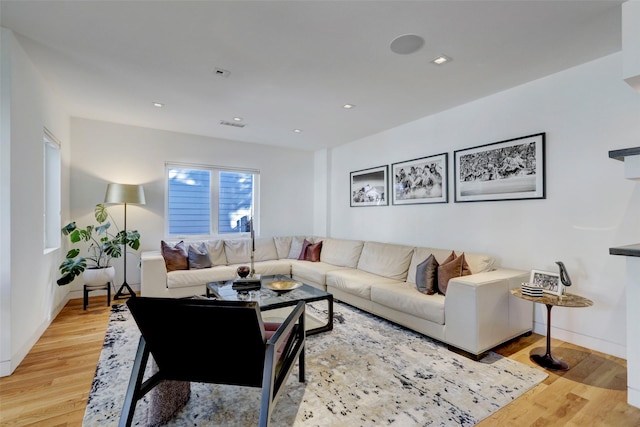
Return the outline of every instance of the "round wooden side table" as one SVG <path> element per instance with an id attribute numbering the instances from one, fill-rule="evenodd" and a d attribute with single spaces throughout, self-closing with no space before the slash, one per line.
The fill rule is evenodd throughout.
<path id="1" fill-rule="evenodd" d="M 569 369 L 569 365 L 565 362 L 552 356 L 550 343 L 551 337 L 551 310 L 553 306 L 577 308 L 584 307 L 589 307 L 593 305 L 592 301 L 586 298 L 573 294 L 566 293 L 560 296 L 546 293 L 541 297 L 534 297 L 523 295 L 520 288 L 511 289 L 511 293 L 516 297 L 537 303 L 545 304 L 547 308 L 547 325 L 546 350 L 546 354 L 536 354 L 530 355 L 530 359 L 541 367 L 551 370 L 560 370 L 565 371 Z"/>

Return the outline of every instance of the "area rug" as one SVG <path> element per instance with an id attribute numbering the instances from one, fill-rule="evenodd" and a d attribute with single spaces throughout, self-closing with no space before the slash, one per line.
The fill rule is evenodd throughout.
<path id="1" fill-rule="evenodd" d="M 491 352 L 478 362 L 449 351 L 443 344 L 345 304 L 335 303 L 334 330 L 308 337 L 306 352 L 306 383 L 298 383 L 297 368 L 292 372 L 272 414 L 271 423 L 275 426 L 381 426 L 472 426 L 514 400 L 546 378 L 546 373 Z M 118 422 L 139 337 L 138 329 L 125 304 L 114 305 L 83 421 L 83 426 L 116 426 Z M 254 388 L 192 383 L 190 400 L 167 425 L 176 426 L 257 426 L 261 391 Z M 138 402 L 133 425 L 146 426 L 149 401 L 145 398 Z M 203 340 L 211 332 L 203 328 Z"/>

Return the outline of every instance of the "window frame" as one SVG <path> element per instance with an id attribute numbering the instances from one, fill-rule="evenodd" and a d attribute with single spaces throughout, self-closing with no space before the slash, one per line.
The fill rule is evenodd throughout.
<path id="1" fill-rule="evenodd" d="M 229 238 L 229 236 L 240 237 L 248 237 L 251 232 L 224 233 L 220 233 L 219 228 L 219 173 L 224 172 L 253 174 L 252 212 L 254 233 L 258 237 L 260 226 L 260 170 L 248 168 L 177 162 L 167 161 L 165 164 L 164 184 L 165 188 L 164 192 L 165 196 L 164 209 L 164 234 L 168 240 L 200 240 Z M 174 168 L 185 169 L 207 170 L 211 173 L 210 188 L 210 227 L 209 234 L 170 234 L 169 219 L 169 171 Z"/>
<path id="2" fill-rule="evenodd" d="M 58 250 L 61 246 L 61 193 L 62 171 L 62 163 L 61 142 L 46 128 L 44 128 L 43 137 L 43 243 L 43 253 L 46 254 Z"/>

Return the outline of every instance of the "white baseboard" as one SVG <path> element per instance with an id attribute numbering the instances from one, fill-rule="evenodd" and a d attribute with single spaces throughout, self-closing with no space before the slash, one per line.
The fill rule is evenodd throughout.
<path id="1" fill-rule="evenodd" d="M 626 346 L 606 341 L 596 338 L 561 329 L 555 328 L 552 322 L 551 331 L 551 339 L 557 339 L 597 351 L 627 360 L 627 351 Z M 533 332 L 546 336 L 547 330 L 546 323 L 534 322 L 534 328 Z"/>

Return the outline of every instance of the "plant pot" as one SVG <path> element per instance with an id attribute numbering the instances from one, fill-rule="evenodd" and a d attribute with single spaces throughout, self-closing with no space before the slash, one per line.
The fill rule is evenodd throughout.
<path id="1" fill-rule="evenodd" d="M 115 276 L 115 269 L 112 265 L 108 267 L 92 268 L 88 268 L 84 270 L 83 274 L 83 278 L 84 284 L 88 285 L 93 286 L 103 285 L 109 282 L 112 282 Z"/>

